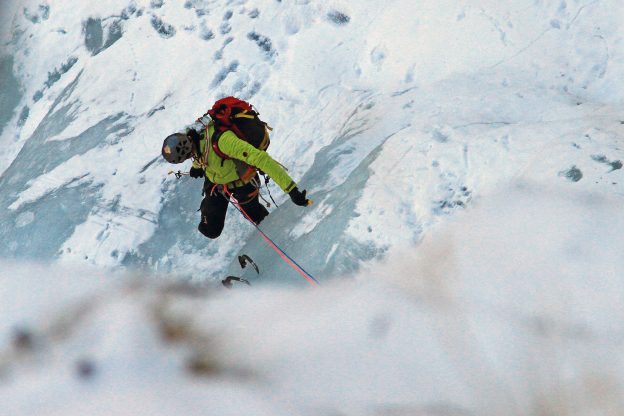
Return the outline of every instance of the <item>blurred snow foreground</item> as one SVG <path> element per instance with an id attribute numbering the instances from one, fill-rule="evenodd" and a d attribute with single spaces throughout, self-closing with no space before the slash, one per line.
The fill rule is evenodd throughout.
<path id="1" fill-rule="evenodd" d="M 195 286 L 155 279 L 104 276 L 102 272 L 50 269 L 44 266 L 2 265 L 0 279 L 0 398 L 2 415 L 552 415 L 624 415 L 624 317 L 623 282 L 624 219 L 617 204 L 602 195 L 518 184 L 480 199 L 472 207 L 428 235 L 418 250 L 394 251 L 384 261 L 359 272 L 353 279 L 338 279 L 314 289 L 239 286 L 236 290 Z"/>

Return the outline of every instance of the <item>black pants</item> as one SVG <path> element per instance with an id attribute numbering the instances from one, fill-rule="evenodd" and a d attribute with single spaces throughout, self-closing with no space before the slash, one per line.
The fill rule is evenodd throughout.
<path id="1" fill-rule="evenodd" d="M 200 207 L 201 215 L 201 220 L 198 229 L 204 236 L 213 239 L 219 237 L 224 227 L 225 219 L 229 203 L 225 196 L 221 192 L 215 191 L 211 196 L 211 191 L 214 185 L 210 182 L 206 180 L 204 184 L 204 191 L 205 195 Z M 250 183 L 240 187 L 229 190 L 240 204 L 241 202 L 241 207 L 257 225 L 269 214 L 265 207 L 260 204 L 257 189 Z"/>

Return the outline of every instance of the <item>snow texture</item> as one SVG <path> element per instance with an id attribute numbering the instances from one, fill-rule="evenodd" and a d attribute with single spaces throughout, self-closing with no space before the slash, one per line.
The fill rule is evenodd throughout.
<path id="1" fill-rule="evenodd" d="M 520 178 L 622 195 L 621 104 L 622 49 L 621 6 L 618 2 L 534 4 L 521 1 L 485 7 L 475 2 L 368 2 L 354 9 L 343 3 L 320 4 L 312 2 L 249 4 L 245 2 L 164 2 L 122 0 L 92 4 L 68 1 L 49 3 L 28 2 L 16 9 L 10 32 L 6 33 L 0 75 L 7 86 L 1 102 L 0 177 L 1 254 L 6 257 L 90 264 L 110 268 L 131 267 L 177 273 L 182 279 L 211 280 L 236 266 L 236 255 L 247 251 L 272 264 L 273 253 L 238 213 L 230 212 L 223 237 L 209 242 L 196 231 L 202 184 L 190 179 L 175 180 L 158 153 L 163 137 L 193 122 L 218 97 L 231 93 L 252 101 L 275 130 L 270 151 L 318 204 L 304 210 L 291 204 L 276 187 L 272 189 L 280 205 L 261 227 L 320 279 L 357 270 L 362 260 L 382 257 L 391 246 L 418 243 L 432 226 L 460 210 L 497 184 Z M 275 263 L 271 278 L 297 283 L 291 271 Z M 610 169 L 596 155 L 612 163 Z"/>
<path id="2" fill-rule="evenodd" d="M 42 413 L 38 403 L 48 403 L 45 414 L 147 413 L 152 414 L 205 414 L 207 402 L 215 414 L 441 415 L 492 414 L 622 414 L 621 347 L 622 240 L 624 97 L 624 3 L 618 0 L 541 2 L 537 1 L 422 0 L 362 1 L 134 0 L 84 1 L 8 0 L 0 5 L 0 250 L 1 267 L 0 402 L 14 415 Z M 269 150 L 314 201 L 313 206 L 298 208 L 273 184 L 270 189 L 277 202 L 260 228 L 322 283 L 322 291 L 304 291 L 306 281 L 279 259 L 252 226 L 231 208 L 222 237 L 209 241 L 197 232 L 202 181 L 166 174 L 190 165 L 169 166 L 159 154 L 163 138 L 192 124 L 217 98 L 230 94 L 251 101 L 274 130 Z M 170 296 L 166 285 L 144 282 L 113 287 L 88 276 L 115 276 L 123 270 L 193 284 L 192 288 L 217 288 L 228 273 L 248 278 L 254 288 L 196 300 L 200 345 L 184 351 L 204 351 L 214 329 L 225 350 L 216 365 L 222 378 L 188 378 L 185 352 L 162 342 L 149 308 L 150 299 Z M 27 330 L 55 333 L 40 319 L 74 319 L 79 312 L 57 310 L 101 298 L 76 331 L 49 340 L 40 354 Z M 260 265 L 260 274 L 238 267 L 237 255 L 247 253 Z M 213 363 L 200 360 L 189 366 L 211 374 Z M 176 294 L 184 321 L 196 318 Z M 85 268 L 87 272 L 59 271 L 58 266 Z M 87 377 L 97 374 L 92 385 L 75 380 Z M 16 360 L 23 346 L 36 349 Z"/>
<path id="3" fill-rule="evenodd" d="M 624 221 L 617 203 L 610 197 L 574 190 L 564 190 L 517 182 L 492 194 L 429 234 L 418 248 L 393 249 L 383 262 L 370 263 L 351 279 L 334 280 L 315 290 L 237 286 L 234 290 L 202 287 L 153 278 L 112 278 L 93 271 L 2 265 L 1 283 L 0 312 L 4 318 L 0 330 L 0 394 L 6 414 L 93 415 L 172 414 L 349 415 L 620 415 L 624 381 L 624 330 L 623 271 Z"/>

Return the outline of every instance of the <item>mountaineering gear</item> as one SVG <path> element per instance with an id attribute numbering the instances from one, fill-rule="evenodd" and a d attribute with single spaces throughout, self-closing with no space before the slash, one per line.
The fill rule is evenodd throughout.
<path id="1" fill-rule="evenodd" d="M 306 199 L 306 195 L 307 191 L 300 192 L 298 188 L 296 187 L 289 192 L 289 195 L 291 199 L 296 205 L 301 206 L 305 206 L 310 205 L 310 200 Z"/>
<path id="2" fill-rule="evenodd" d="M 244 254 L 237 257 L 240 265 L 242 269 L 246 268 L 247 264 L 251 264 L 255 271 L 259 274 L 259 269 L 257 265 L 255 263 L 248 255 Z"/>
<path id="3" fill-rule="evenodd" d="M 222 194 L 216 190 L 213 190 L 214 184 L 206 180 L 204 186 L 204 190 L 205 196 L 201 203 L 200 209 L 201 213 L 201 220 L 198 229 L 203 235 L 211 239 L 215 239 L 220 236 L 223 229 L 228 206 L 229 196 Z M 234 188 L 230 191 L 237 200 L 244 204 L 246 211 L 248 212 L 252 222 L 256 224 L 260 223 L 269 213 L 267 209 L 258 201 L 258 190 L 250 183 L 240 187 Z"/>
<path id="4" fill-rule="evenodd" d="M 198 168 L 192 167 L 191 168 L 189 172 L 189 176 L 193 178 L 199 178 L 204 177 L 205 172 L 204 171 L 202 168 Z"/>
<path id="5" fill-rule="evenodd" d="M 252 286 L 248 280 L 239 277 L 233 276 L 228 276 L 223 280 L 221 281 L 224 286 L 229 289 L 232 287 L 232 282 L 235 281 L 247 284 L 248 286 Z M 248 255 L 244 254 L 239 256 L 238 257 L 239 263 L 243 269 L 247 266 L 247 262 L 252 265 L 257 274 L 259 274 L 259 268 L 251 258 Z"/>
<path id="6" fill-rule="evenodd" d="M 226 97 L 215 102 L 213 106 L 207 113 L 213 121 L 217 132 L 217 136 L 225 131 L 230 130 L 234 132 L 239 138 L 249 143 L 253 146 L 261 150 L 266 150 L 270 144 L 269 131 L 272 130 L 268 125 L 259 118 L 259 113 L 253 110 L 252 105 L 246 102 L 233 97 Z M 213 143 L 216 153 L 219 153 L 218 144 L 218 138 L 214 138 Z M 224 154 L 222 157 L 227 158 Z"/>
<path id="7" fill-rule="evenodd" d="M 222 159 L 222 165 L 224 160 L 233 159 L 230 155 L 220 149 L 219 140 L 222 134 L 227 131 L 231 131 L 240 139 L 250 144 L 257 149 L 266 151 L 270 143 L 269 132 L 272 129 L 258 117 L 258 113 L 252 109 L 251 104 L 233 97 L 226 97 L 215 102 L 212 108 L 202 117 L 198 121 L 203 124 L 207 134 L 209 128 L 210 122 L 207 126 L 202 120 L 206 115 L 210 116 L 214 130 L 214 134 L 209 134 L 210 138 L 211 146 L 216 154 Z M 243 181 L 247 181 L 255 175 L 257 171 L 257 167 L 246 162 L 238 158 L 234 158 L 234 162 L 238 175 Z"/>
<path id="8" fill-rule="evenodd" d="M 251 286 L 249 281 L 245 279 L 234 276 L 229 276 L 225 279 L 221 281 L 223 285 L 224 286 L 229 289 L 233 288 L 232 287 L 232 281 L 235 281 L 243 283 L 249 286 Z"/>
<path id="9" fill-rule="evenodd" d="M 180 163 L 189 158 L 194 160 L 188 175 L 194 178 L 204 177 L 204 198 L 200 205 L 201 219 L 198 229 L 205 236 L 212 239 L 216 238 L 222 233 L 229 201 L 234 200 L 237 208 L 245 205 L 245 217 L 255 225 L 259 224 L 268 214 L 267 210 L 259 201 L 259 189 L 261 185 L 258 172 L 270 176 L 273 180 L 297 205 L 304 206 L 312 204 L 305 196 L 306 192 L 300 192 L 284 167 L 265 152 L 270 143 L 269 132 L 271 128 L 261 120 L 250 104 L 234 97 L 227 97 L 217 101 L 207 113 L 197 120 L 203 127 L 196 126 L 199 131 L 192 127 L 184 133 L 172 134 L 165 139 L 162 153 L 166 160 L 172 163 Z M 185 173 L 178 171 L 175 176 L 179 178 Z M 211 121 L 205 123 L 206 115 L 210 116 Z"/>
<path id="10" fill-rule="evenodd" d="M 176 164 L 181 163 L 192 157 L 193 149 L 192 141 L 184 134 L 180 133 L 176 133 L 168 136 L 164 141 L 161 153 L 164 158 L 170 163 Z"/>
<path id="11" fill-rule="evenodd" d="M 179 179 L 185 176 L 190 174 L 183 172 L 179 170 L 177 172 L 171 171 L 168 172 L 169 175 L 174 174 L 177 179 Z"/>
<path id="12" fill-rule="evenodd" d="M 316 286 L 320 284 L 317 279 L 300 266 L 299 264 L 282 249 L 265 233 L 259 227 L 252 219 L 246 210 L 242 205 L 232 198 L 228 201 L 253 225 L 265 241 L 282 259 L 287 264 L 297 272 L 311 284 Z M 226 189 L 223 191 L 228 195 Z"/>
<path id="13" fill-rule="evenodd" d="M 199 142 L 200 138 L 200 136 L 198 132 L 192 129 L 188 129 L 190 130 L 186 133 L 189 138 L 194 142 L 194 144 Z"/>
<path id="14" fill-rule="evenodd" d="M 286 193 L 290 192 L 296 185 L 284 168 L 267 153 L 238 138 L 231 130 L 225 131 L 219 138 L 219 148 L 221 152 L 227 155 L 230 159 L 225 159 L 219 156 L 211 145 L 206 144 L 208 140 L 209 144 L 215 132 L 214 124 L 210 123 L 200 134 L 201 138 L 199 145 L 199 157 L 196 157 L 193 163 L 193 167 L 201 167 L 205 169 L 206 176 L 210 182 L 217 184 L 233 184 L 239 186 L 250 182 L 255 175 L 242 177 L 238 170 L 234 159 L 239 160 L 260 170 L 272 178 L 275 183 Z"/>

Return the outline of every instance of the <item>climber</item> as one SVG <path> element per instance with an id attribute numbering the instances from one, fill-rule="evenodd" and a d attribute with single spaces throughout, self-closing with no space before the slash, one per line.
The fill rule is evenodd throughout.
<path id="1" fill-rule="evenodd" d="M 269 176 L 291 199 L 296 205 L 304 207 L 312 203 L 306 196 L 306 191 L 301 192 L 282 165 L 277 162 L 266 152 L 269 142 L 269 126 L 260 120 L 250 104 L 233 97 L 227 97 L 217 101 L 209 111 L 183 133 L 175 133 L 168 136 L 164 141 L 162 148 L 162 155 L 168 162 L 176 164 L 193 158 L 193 164 L 188 175 L 194 178 L 204 178 L 204 197 L 200 205 L 201 219 L 198 229 L 204 236 L 213 239 L 219 237 L 224 227 L 226 212 L 232 195 L 253 223 L 258 224 L 270 213 L 259 201 L 259 183 L 258 171 Z M 206 115 L 210 116 L 209 122 L 205 123 Z"/>

